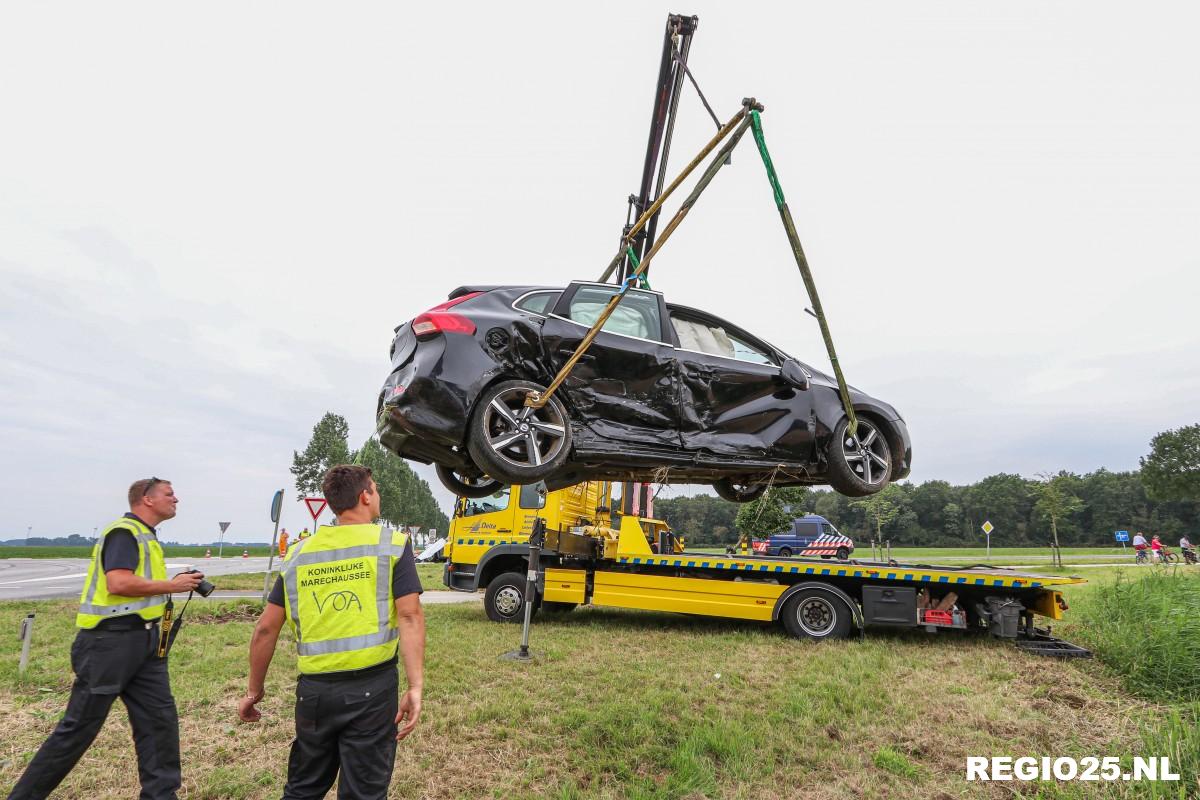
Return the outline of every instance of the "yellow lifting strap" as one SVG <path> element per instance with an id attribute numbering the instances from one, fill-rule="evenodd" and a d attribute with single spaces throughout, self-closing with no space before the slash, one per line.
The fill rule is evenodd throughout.
<path id="1" fill-rule="evenodd" d="M 600 279 L 602 283 L 607 281 L 628 253 L 632 255 L 631 244 L 635 236 L 662 206 L 665 201 L 721 141 L 729 137 L 648 253 L 639 264 L 635 258 L 630 259 L 636 268 L 609 301 L 571 356 L 558 372 L 545 391 L 528 393 L 524 405 L 534 408 L 543 408 L 586 351 L 631 287 L 637 284 L 648 268 L 650 262 L 678 227 L 728 158 L 748 128 L 753 127 L 754 135 L 792 251 L 814 310 L 833 369 L 848 422 L 848 434 L 853 437 L 857 434 L 857 420 L 815 284 L 763 136 L 760 114 L 764 107 L 753 98 L 745 98 L 741 109 L 717 133 L 654 202 L 642 214 L 622 239 L 619 249 Z"/>

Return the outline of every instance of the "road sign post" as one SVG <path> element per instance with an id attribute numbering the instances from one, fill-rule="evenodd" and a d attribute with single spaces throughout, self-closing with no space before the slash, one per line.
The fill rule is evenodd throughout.
<path id="1" fill-rule="evenodd" d="M 322 497 L 305 497 L 304 502 L 313 520 L 313 533 L 315 534 L 317 530 L 317 523 L 318 519 L 328 505 L 327 500 Z"/>
<path id="2" fill-rule="evenodd" d="M 219 522 L 220 531 L 219 548 L 218 559 L 220 559 L 223 548 L 223 540 L 225 532 L 231 523 L 227 521 L 225 522 Z"/>
<path id="3" fill-rule="evenodd" d="M 985 534 L 987 542 L 986 558 L 990 560 L 990 535 L 994 528 L 990 520 L 985 520 L 981 528 Z"/>
<path id="4" fill-rule="evenodd" d="M 274 525 L 274 530 L 269 555 L 268 567 L 264 578 L 263 601 L 265 603 L 269 595 L 274 553 L 276 549 L 284 490 L 279 488 L 273 497 L 271 507 L 270 518 Z"/>

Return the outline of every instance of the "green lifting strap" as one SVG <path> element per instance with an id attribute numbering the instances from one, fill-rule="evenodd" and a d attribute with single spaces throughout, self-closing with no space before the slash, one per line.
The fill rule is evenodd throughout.
<path id="1" fill-rule="evenodd" d="M 635 288 L 651 289 L 648 279 L 644 273 L 637 272 L 640 266 L 640 262 L 631 245 L 627 245 L 626 249 L 626 253 L 635 272 L 630 279 L 635 281 Z"/>
<path id="2" fill-rule="evenodd" d="M 755 109 L 750 112 L 753 134 L 765 167 L 778 209 L 796 261 L 806 287 L 813 310 L 817 318 L 837 382 L 844 409 L 849 420 L 848 433 L 854 438 L 857 433 L 857 418 L 849 394 L 848 388 L 839 364 L 830 332 L 810 269 L 764 138 L 759 111 Z"/>

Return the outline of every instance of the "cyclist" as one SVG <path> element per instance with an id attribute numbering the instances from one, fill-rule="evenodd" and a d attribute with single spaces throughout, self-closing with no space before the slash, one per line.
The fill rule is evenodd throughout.
<path id="1" fill-rule="evenodd" d="M 1147 552 L 1148 544 L 1142 532 L 1138 531 L 1135 534 L 1132 544 L 1135 554 L 1135 563 L 1145 563 L 1147 559 Z"/>
<path id="2" fill-rule="evenodd" d="M 1191 543 L 1186 534 L 1180 537 L 1179 545 L 1186 562 L 1195 564 L 1198 560 L 1197 555 Z"/>

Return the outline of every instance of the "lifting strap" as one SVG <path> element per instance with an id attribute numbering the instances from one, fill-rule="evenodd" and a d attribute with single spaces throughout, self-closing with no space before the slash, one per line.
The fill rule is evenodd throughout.
<path id="1" fill-rule="evenodd" d="M 854 438 L 857 432 L 857 420 L 846 383 L 836 354 L 832 338 L 811 271 L 802 247 L 764 138 L 759 111 L 751 109 L 750 118 L 754 135 L 774 196 L 795 260 L 799 269 L 822 334 L 837 382 L 844 409 L 849 421 L 847 432 Z"/>
<path id="2" fill-rule="evenodd" d="M 622 240 L 620 249 L 599 280 L 605 283 L 624 258 L 629 258 L 635 270 L 609 301 L 571 356 L 561 368 L 545 391 L 528 393 L 524 405 L 534 408 L 542 408 L 567 377 L 627 293 L 635 284 L 649 287 L 644 276 L 651 261 L 677 228 L 722 167 L 729 162 L 729 157 L 748 127 L 752 129 L 792 251 L 803 280 L 831 362 L 848 422 L 847 431 L 852 438 L 857 435 L 857 419 L 837 356 L 813 277 L 764 139 L 760 114 L 764 108 L 752 98 L 746 98 L 738 113 L 726 123 L 653 204 L 646 209 Z M 723 145 L 643 260 L 639 264 L 632 248 L 633 237 L 648 221 L 680 184 L 732 130 L 728 141 Z"/>
<path id="3" fill-rule="evenodd" d="M 720 169 L 749 126 L 751 121 L 745 117 L 746 112 L 757 106 L 751 98 L 745 101 L 743 107 L 730 123 L 740 120 L 737 129 L 717 154 L 654 245 L 639 264 L 633 259 L 635 270 L 610 299 L 583 339 L 544 392 L 531 392 L 526 396 L 525 405 L 534 409 L 544 407 L 591 344 L 618 305 L 635 283 L 645 280 L 644 275 L 652 259 L 678 227 Z M 634 255 L 630 241 L 633 233 L 652 214 L 653 205 L 642 216 L 623 242 L 625 249 L 618 253 L 605 275 L 609 274 L 624 257 Z M 702 157 L 724 135 L 720 133 L 684 171 L 689 173 Z M 685 175 L 681 175 L 654 204 L 658 205 L 677 185 Z"/>

